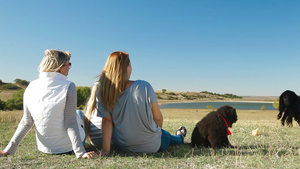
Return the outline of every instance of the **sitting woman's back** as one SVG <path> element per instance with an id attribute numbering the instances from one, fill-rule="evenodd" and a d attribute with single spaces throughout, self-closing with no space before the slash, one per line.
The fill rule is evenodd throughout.
<path id="1" fill-rule="evenodd" d="M 173 136 L 168 132 L 162 129 L 163 117 L 159 109 L 156 95 L 152 87 L 148 82 L 140 80 L 134 81 L 129 80 L 131 75 L 132 69 L 128 53 L 116 51 L 112 53 L 108 58 L 97 82 L 99 85 L 94 86 L 87 108 L 87 124 L 91 121 L 91 111 L 97 109 L 97 116 L 102 117 L 102 133 L 103 137 L 102 146 L 102 153 L 109 153 L 111 142 L 117 147 L 124 151 L 151 153 L 165 150 L 170 144 L 174 144 L 178 145 L 183 143 L 184 137 L 186 132 L 185 128 L 180 128 L 177 136 Z M 96 93 L 96 88 L 99 88 Z"/>
<path id="2" fill-rule="evenodd" d="M 125 90 L 119 97 L 111 113 L 99 102 L 100 111 L 98 112 L 101 117 L 106 117 L 111 115 L 113 120 L 114 125 L 113 136 L 113 144 L 118 147 L 124 151 L 142 152 L 151 153 L 156 152 L 160 149 L 161 128 L 157 125 L 153 119 L 153 113 L 152 115 L 151 105 L 157 101 L 156 95 L 153 89 L 149 83 L 145 81 L 137 80 L 132 83 L 130 87 Z"/>

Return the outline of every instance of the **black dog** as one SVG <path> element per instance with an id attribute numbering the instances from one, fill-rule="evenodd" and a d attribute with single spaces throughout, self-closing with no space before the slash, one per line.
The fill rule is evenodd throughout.
<path id="1" fill-rule="evenodd" d="M 236 122 L 237 120 L 237 116 L 236 111 L 233 107 L 229 106 L 223 106 L 216 110 L 211 112 L 205 116 L 202 120 L 197 123 L 192 134 L 191 140 L 193 148 L 195 145 L 199 146 L 216 148 L 227 147 L 233 147 L 230 143 L 227 136 L 231 134 L 229 130 L 228 131 L 228 127 L 232 127 L 232 124 Z"/>
<path id="2" fill-rule="evenodd" d="M 277 116 L 278 121 L 281 117 L 281 124 L 284 126 L 286 120 L 287 125 L 292 128 L 292 124 L 293 118 L 297 121 L 300 126 L 300 97 L 296 95 L 296 93 L 292 91 L 288 90 L 286 90 L 280 95 L 279 100 L 279 113 Z M 283 112 L 285 114 L 282 116 Z"/>

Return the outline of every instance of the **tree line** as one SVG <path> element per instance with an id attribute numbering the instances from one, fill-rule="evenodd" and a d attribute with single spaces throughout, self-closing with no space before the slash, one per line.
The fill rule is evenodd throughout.
<path id="1" fill-rule="evenodd" d="M 232 94 L 227 93 L 223 94 L 215 93 L 206 91 L 202 91 L 202 93 L 204 93 L 212 95 L 221 96 L 227 98 L 237 98 L 241 99 L 243 97 L 239 96 Z"/>
<path id="2" fill-rule="evenodd" d="M 17 84 L 5 83 L 3 83 L 1 79 L 0 82 L 0 90 L 17 90 L 13 95 L 12 99 L 6 100 L 8 101 L 2 101 L 0 98 L 0 110 L 22 110 L 23 108 L 23 96 L 26 88 L 29 84 L 29 81 L 24 80 L 20 79 L 16 79 L 14 82 Z M 91 88 L 89 87 L 76 87 L 77 95 L 77 105 L 78 109 L 84 109 L 86 102 L 89 97 L 91 92 Z M 18 85 L 22 86 L 23 87 L 18 87 Z"/>

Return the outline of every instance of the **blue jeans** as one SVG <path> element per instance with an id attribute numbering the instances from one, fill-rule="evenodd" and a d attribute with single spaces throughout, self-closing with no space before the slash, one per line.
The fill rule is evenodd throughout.
<path id="1" fill-rule="evenodd" d="M 77 116 L 77 122 L 79 123 L 78 125 L 79 133 L 80 135 L 84 135 L 84 139 L 80 137 L 82 140 L 83 146 L 85 146 L 86 137 L 84 123 L 84 115 L 82 111 L 80 110 L 76 110 Z"/>
<path id="2" fill-rule="evenodd" d="M 161 128 L 162 133 L 161 138 L 161 145 L 159 150 L 157 151 L 160 152 L 165 150 L 171 145 L 178 145 L 183 144 L 184 138 L 182 135 L 175 135 L 177 136 L 172 135 L 168 132 L 162 129 Z"/>

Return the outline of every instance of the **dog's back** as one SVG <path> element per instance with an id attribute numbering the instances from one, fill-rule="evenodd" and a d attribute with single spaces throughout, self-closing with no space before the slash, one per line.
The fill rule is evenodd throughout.
<path id="1" fill-rule="evenodd" d="M 210 144 L 207 138 L 210 127 L 214 125 L 215 117 L 217 114 L 217 112 L 215 111 L 213 111 L 209 113 L 197 123 L 193 131 L 191 139 L 192 147 L 196 146 L 194 145 L 206 147 L 210 147 Z"/>

